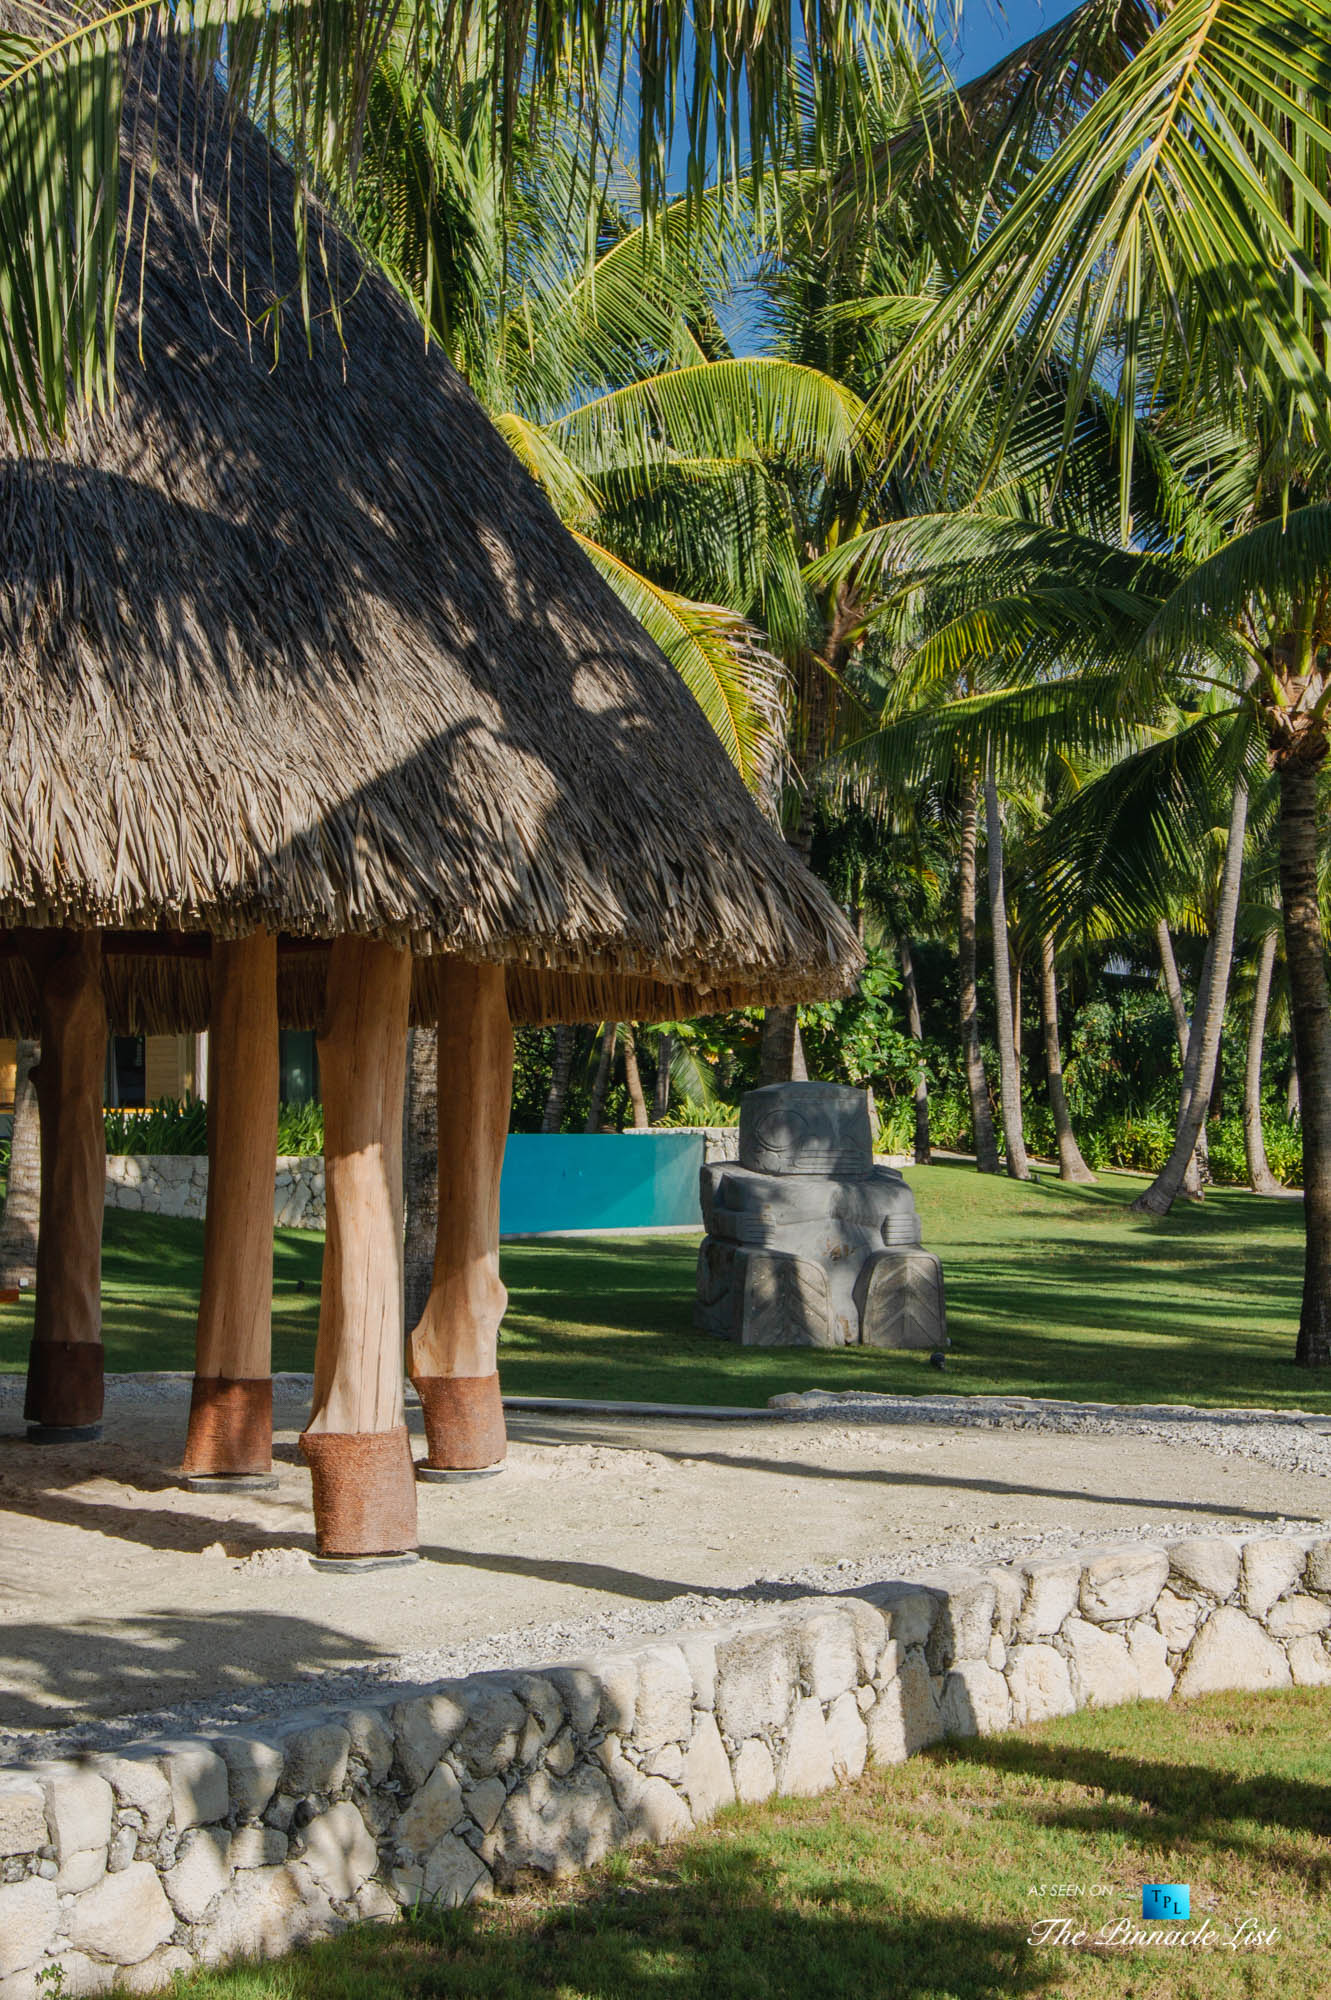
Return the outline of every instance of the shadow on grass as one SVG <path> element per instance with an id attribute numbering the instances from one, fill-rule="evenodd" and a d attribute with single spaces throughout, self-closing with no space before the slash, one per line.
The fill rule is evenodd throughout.
<path id="1" fill-rule="evenodd" d="M 947 1995 L 954 2000 L 1008 2000 L 1046 1990 L 1053 1957 L 1028 1947 L 1021 1927 L 937 1916 L 846 1892 L 859 1886 L 838 1872 L 802 1885 L 798 1899 L 785 1890 L 778 1871 L 744 1840 L 702 1845 L 629 1887 L 616 1887 L 614 1867 L 564 1901 L 506 1908 L 504 1900 L 406 1924 L 387 1933 L 356 1933 L 296 1955 L 273 1968 L 238 1968 L 191 1981 L 184 1991 L 194 2000 L 420 2000 L 447 1995 L 450 2000 L 532 2000 L 532 1996 L 579 1996 L 579 2000 L 881 2000 Z"/>
<path id="2" fill-rule="evenodd" d="M 1040 1818 L 1045 1823 L 1081 1833 L 1141 1836 L 1148 1829 L 1152 1846 L 1206 1847 L 1223 1856 L 1251 1850 L 1261 1859 L 1293 1868 L 1310 1888 L 1324 1890 L 1331 1882 L 1331 1851 L 1314 1861 L 1292 1849 L 1274 1852 L 1269 1840 L 1244 1839 L 1243 1827 L 1325 1836 L 1331 1828 L 1331 1783 L 1301 1778 L 1276 1770 L 1248 1775 L 1227 1774 L 1214 1763 L 1197 1763 L 1008 1736 L 970 1739 L 926 1754 L 987 1767 L 1005 1778 L 1034 1779 L 1041 1788 Z M 1098 1794 L 1093 1800 L 1059 1804 L 1052 1788 L 1060 1784 L 1078 1785 Z M 1023 1810 L 1030 1810 L 1031 1791 L 1022 1787 Z"/>

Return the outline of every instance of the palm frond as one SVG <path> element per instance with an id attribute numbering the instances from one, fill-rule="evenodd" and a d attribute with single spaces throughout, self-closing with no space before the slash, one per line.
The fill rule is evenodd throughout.
<path id="1" fill-rule="evenodd" d="M 1144 644 L 1162 654 L 1216 644 L 1217 635 L 1247 629 L 1258 648 L 1280 643 L 1310 600 L 1317 606 L 1316 626 L 1324 627 L 1331 593 L 1331 505 L 1315 505 L 1296 510 L 1285 519 L 1267 521 L 1222 545 L 1209 559 L 1197 565 L 1167 599 L 1144 634 Z"/>
<path id="2" fill-rule="evenodd" d="M 1259 781 L 1265 769 L 1262 742 L 1247 713 L 1233 709 L 1199 718 L 1124 757 L 1070 797 L 1033 840 L 1028 860 L 1037 922 L 1061 935 L 1085 923 L 1093 910 L 1118 930 L 1133 930 L 1169 914 L 1171 897 L 1179 882 L 1194 882 L 1198 850 L 1215 828 L 1217 799 L 1230 794 L 1239 775 Z"/>
<path id="3" fill-rule="evenodd" d="M 780 663 L 763 649 L 759 635 L 742 617 L 722 607 L 696 603 L 652 582 L 594 540 L 574 533 L 590 559 L 672 663 L 750 788 L 761 795 L 770 786 L 784 746 L 781 712 L 784 678 Z"/>
<path id="4" fill-rule="evenodd" d="M 886 393 L 895 434 L 965 436 L 983 412 L 995 464 L 1033 382 L 1058 349 L 1070 355 L 1069 422 L 1101 371 L 1112 366 L 1123 394 L 1124 464 L 1129 463 L 1138 410 L 1138 365 L 1146 342 L 1172 367 L 1180 396 L 1254 385 L 1269 404 L 1287 405 L 1310 436 L 1331 442 L 1331 390 L 1320 329 L 1331 315 L 1327 246 L 1331 233 L 1331 138 L 1323 52 L 1331 41 L 1331 0 L 1179 0 L 1160 14 L 1126 66 L 1103 85 L 1068 84 L 1081 115 L 1051 151 L 1037 143 L 1012 160 L 998 218 L 952 290 L 906 343 Z"/>
<path id="5" fill-rule="evenodd" d="M 865 427 L 865 409 L 856 394 L 820 371 L 779 359 L 752 357 L 679 368 L 587 401 L 552 427 L 564 450 L 595 475 L 608 465 L 620 469 L 657 458 L 664 450 L 690 457 L 732 457 L 755 453 L 789 462 L 810 461 L 834 471 L 850 465 Z"/>

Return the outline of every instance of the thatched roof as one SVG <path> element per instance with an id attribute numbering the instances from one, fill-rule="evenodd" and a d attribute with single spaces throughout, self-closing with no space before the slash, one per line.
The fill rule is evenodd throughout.
<path id="1" fill-rule="evenodd" d="M 828 995 L 855 973 L 858 949 L 838 910 L 758 813 L 680 680 L 579 551 L 460 379 L 393 294 L 315 212 L 313 354 L 305 351 L 289 172 L 250 127 L 228 140 L 174 63 L 153 54 L 124 128 L 142 185 L 157 148 L 146 258 L 136 224 L 120 313 L 118 403 L 48 459 L 20 456 L 0 427 L 0 926 L 61 925 L 235 935 L 261 923 L 290 937 L 283 978 L 288 1019 L 317 1005 L 319 941 L 349 930 L 507 965 L 518 1018 L 647 1018 Z M 107 982 L 119 1025 L 188 1027 L 207 1011 L 203 938 L 185 959 L 144 950 L 111 959 Z M 0 954 L 0 1017 L 27 1013 L 27 983 L 13 955 Z M 336 313 L 316 280 L 324 258 L 332 270 Z"/>

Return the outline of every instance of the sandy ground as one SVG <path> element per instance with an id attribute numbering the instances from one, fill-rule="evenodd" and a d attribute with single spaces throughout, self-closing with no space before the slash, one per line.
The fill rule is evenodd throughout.
<path id="1" fill-rule="evenodd" d="M 164 1384 L 151 1396 L 110 1393 L 103 1442 L 61 1449 L 28 1445 L 15 1403 L 0 1409 L 0 1732 L 27 1734 L 214 1697 L 223 1704 L 260 1685 L 308 1679 L 371 1669 L 391 1679 L 395 1660 L 447 1651 L 464 1664 L 487 1665 L 552 1649 L 679 1621 L 661 1608 L 680 1596 L 736 1601 L 793 1583 L 836 1588 L 838 1575 L 907 1575 L 925 1558 L 1005 1555 L 1038 1539 L 1195 1531 L 1219 1521 L 1246 1529 L 1331 1516 L 1331 1480 L 1169 1440 L 911 1425 L 511 1415 L 511 1461 L 502 1476 L 464 1486 L 419 1487 L 422 1561 L 411 1569 L 346 1577 L 311 1570 L 310 1482 L 295 1448 L 303 1406 L 278 1404 L 277 1492 L 225 1499 L 185 1493 L 175 1479 L 188 1400 L 185 1384 Z"/>

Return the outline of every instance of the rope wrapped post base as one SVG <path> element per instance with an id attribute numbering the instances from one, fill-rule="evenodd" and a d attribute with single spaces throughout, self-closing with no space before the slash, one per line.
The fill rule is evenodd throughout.
<path id="1" fill-rule="evenodd" d="M 182 1478 L 193 1491 L 259 1491 L 272 1489 L 279 1484 L 272 1470 L 272 1386 L 270 1377 L 244 1380 L 196 1376 L 193 1383 L 187 1440 L 182 1465 Z"/>
<path id="2" fill-rule="evenodd" d="M 427 1457 L 417 1471 L 422 1478 L 460 1474 L 475 1476 L 500 1472 L 506 1456 L 507 1439 L 498 1372 L 485 1376 L 424 1376 L 412 1378 L 421 1402 L 426 1431 Z"/>
<path id="3" fill-rule="evenodd" d="M 312 1476 L 317 1553 L 320 1559 L 341 1562 L 357 1559 L 415 1555 L 418 1547 L 415 1478 L 406 1424 L 392 1430 L 375 1433 L 304 1432 L 298 1445 Z"/>
<path id="4" fill-rule="evenodd" d="M 24 1416 L 31 1442 L 48 1443 L 90 1441 L 100 1436 L 103 1407 L 103 1349 L 100 1342 L 76 1342 L 35 1338 L 30 1348 L 24 1407 Z"/>

